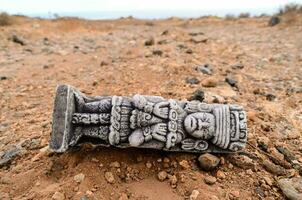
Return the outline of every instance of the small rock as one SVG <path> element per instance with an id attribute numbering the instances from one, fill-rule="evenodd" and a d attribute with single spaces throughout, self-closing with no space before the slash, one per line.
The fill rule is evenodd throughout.
<path id="1" fill-rule="evenodd" d="M 173 175 L 169 177 L 169 181 L 171 186 L 174 188 L 177 186 L 177 181 L 178 181 L 176 176 L 174 175 Z"/>
<path id="2" fill-rule="evenodd" d="M 224 172 L 220 170 L 219 169 L 216 173 L 217 178 L 224 179 L 226 178 L 226 176 Z"/>
<path id="3" fill-rule="evenodd" d="M 188 99 L 191 101 L 196 100 L 202 102 L 204 100 L 205 96 L 204 90 L 203 92 L 201 89 L 196 89 L 198 90 L 195 90 L 191 97 Z"/>
<path id="4" fill-rule="evenodd" d="M 1 152 L 0 151 L 0 155 L 2 154 L 0 161 L 0 168 L 5 166 L 9 166 L 10 165 L 12 160 L 17 157 L 22 155 L 26 153 L 26 149 L 25 151 L 22 147 L 16 145 L 12 145 L 7 151 Z"/>
<path id="5" fill-rule="evenodd" d="M 232 155 L 229 157 L 229 161 L 234 165 L 240 168 L 245 169 L 254 169 L 255 167 L 255 165 L 252 159 L 244 155 Z"/>
<path id="6" fill-rule="evenodd" d="M 195 30 L 189 33 L 190 37 L 191 36 L 204 35 L 204 33 L 198 30 Z"/>
<path id="7" fill-rule="evenodd" d="M 137 156 L 136 160 L 137 162 L 141 162 L 143 159 L 144 158 L 140 155 L 138 156 Z"/>
<path id="8" fill-rule="evenodd" d="M 232 190 L 230 193 L 230 196 L 234 199 L 239 199 L 240 195 L 240 191 L 236 190 Z"/>
<path id="9" fill-rule="evenodd" d="M 184 169 L 189 169 L 190 167 L 190 166 L 187 160 L 183 160 L 179 162 L 179 165 Z"/>
<path id="10" fill-rule="evenodd" d="M 216 87 L 218 83 L 216 79 L 212 77 L 211 77 L 204 79 L 202 82 L 202 86 L 207 87 Z"/>
<path id="11" fill-rule="evenodd" d="M 190 39 L 190 41 L 196 44 L 202 43 L 206 43 L 208 40 L 208 38 L 206 36 L 202 35 L 197 35 L 199 36 L 195 36 Z"/>
<path id="12" fill-rule="evenodd" d="M 193 50 L 191 49 L 187 49 L 185 52 L 188 54 L 192 54 L 193 52 Z"/>
<path id="13" fill-rule="evenodd" d="M 269 138 L 265 136 L 261 136 L 263 137 L 260 137 L 257 139 L 258 147 L 263 150 L 266 151 L 268 150 Z"/>
<path id="14" fill-rule="evenodd" d="M 26 44 L 24 39 L 19 36 L 18 36 L 14 34 L 12 37 L 12 41 L 15 43 L 19 44 L 23 46 Z"/>
<path id="15" fill-rule="evenodd" d="M 193 190 L 191 194 L 189 199 L 192 200 L 196 200 L 199 194 L 199 191 L 197 190 Z"/>
<path id="16" fill-rule="evenodd" d="M 186 83 L 191 84 L 196 84 L 200 83 L 200 80 L 198 78 L 194 77 L 187 77 L 186 79 Z"/>
<path id="17" fill-rule="evenodd" d="M 276 16 L 272 16 L 274 17 L 271 17 L 268 23 L 268 26 L 274 26 L 280 23 L 281 21 L 282 20 L 278 17 Z"/>
<path id="18" fill-rule="evenodd" d="M 111 184 L 115 182 L 115 179 L 112 173 L 113 172 L 105 172 L 105 178 L 107 181 L 107 182 Z"/>
<path id="19" fill-rule="evenodd" d="M 273 185 L 273 181 L 270 177 L 266 176 L 263 177 L 263 178 L 268 185 L 271 186 Z"/>
<path id="20" fill-rule="evenodd" d="M 127 194 L 126 193 L 122 193 L 119 198 L 118 200 L 128 200 L 129 199 Z"/>
<path id="21" fill-rule="evenodd" d="M 163 55 L 163 51 L 159 50 L 154 50 L 153 49 L 152 54 L 158 56 L 162 56 Z"/>
<path id="22" fill-rule="evenodd" d="M 160 171 L 158 174 L 158 178 L 160 181 L 164 181 L 167 177 L 168 175 L 166 171 Z"/>
<path id="23" fill-rule="evenodd" d="M 116 161 L 111 163 L 110 162 L 110 167 L 119 168 L 121 167 L 120 163 Z"/>
<path id="24" fill-rule="evenodd" d="M 286 178 L 278 180 L 277 182 L 280 188 L 286 197 L 291 200 L 301 200 L 302 198 L 302 177 L 296 177 L 294 178 L 288 179 Z"/>
<path id="25" fill-rule="evenodd" d="M 231 68 L 234 69 L 243 69 L 244 67 L 244 65 L 240 63 L 234 65 L 232 65 Z"/>
<path id="26" fill-rule="evenodd" d="M 211 176 L 207 176 L 204 178 L 204 182 L 209 185 L 214 185 L 212 184 L 216 183 L 217 179 L 215 177 Z"/>
<path id="27" fill-rule="evenodd" d="M 0 80 L 7 80 L 9 78 L 6 76 L 0 76 Z"/>
<path id="28" fill-rule="evenodd" d="M 109 64 L 105 61 L 101 61 L 100 66 L 105 66 Z"/>
<path id="29" fill-rule="evenodd" d="M 65 195 L 63 193 L 59 192 L 55 192 L 53 196 L 52 197 L 53 200 L 64 200 L 65 199 Z"/>
<path id="30" fill-rule="evenodd" d="M 207 153 L 202 155 L 198 158 L 199 164 L 199 165 L 203 170 L 208 171 L 212 170 L 216 168 L 220 162 L 220 159 L 217 157 L 211 154 Z"/>
<path id="31" fill-rule="evenodd" d="M 0 183 L 3 184 L 10 184 L 12 182 L 10 178 L 5 176 L 0 178 Z"/>
<path id="32" fill-rule="evenodd" d="M 152 166 L 152 163 L 148 162 L 147 161 L 146 166 L 149 170 Z"/>
<path id="33" fill-rule="evenodd" d="M 251 169 L 247 169 L 249 170 L 246 170 L 246 174 L 251 175 L 253 175 L 253 171 Z"/>
<path id="34" fill-rule="evenodd" d="M 85 175 L 83 173 L 79 173 L 81 174 L 78 174 L 74 176 L 74 180 L 78 183 L 80 183 L 85 179 Z"/>
<path id="35" fill-rule="evenodd" d="M 170 30 L 165 30 L 160 34 L 163 35 L 168 35 L 169 31 Z"/>
<path id="36" fill-rule="evenodd" d="M 266 94 L 265 97 L 266 95 L 266 100 L 270 101 L 274 101 L 277 97 L 273 94 Z"/>
<path id="37" fill-rule="evenodd" d="M 169 163 L 170 161 L 171 160 L 167 157 L 166 156 L 163 160 L 164 163 Z"/>
<path id="38" fill-rule="evenodd" d="M 213 71 L 211 67 L 209 66 L 211 65 L 206 64 L 204 65 L 203 65 L 195 67 L 195 70 L 204 73 L 202 74 L 212 75 Z"/>
<path id="39" fill-rule="evenodd" d="M 279 176 L 284 175 L 286 175 L 286 170 L 282 167 L 278 165 L 276 165 L 268 160 L 264 160 L 263 163 L 263 164 L 267 171 L 271 172 L 271 173 Z"/>
<path id="40" fill-rule="evenodd" d="M 224 80 L 232 87 L 238 87 L 237 83 L 238 83 L 236 80 L 230 77 L 228 77 Z"/>
<path id="41" fill-rule="evenodd" d="M 150 46 L 154 45 L 155 41 L 153 37 L 149 38 L 148 40 L 146 40 L 144 44 L 146 45 L 144 46 Z"/>

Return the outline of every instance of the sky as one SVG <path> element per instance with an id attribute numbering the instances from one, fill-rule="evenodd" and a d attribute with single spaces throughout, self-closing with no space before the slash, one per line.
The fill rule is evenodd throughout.
<path id="1" fill-rule="evenodd" d="M 4 11 L 13 14 L 20 14 L 32 16 L 49 17 L 53 16 L 53 14 L 57 14 L 60 16 L 76 16 L 88 18 L 113 18 L 126 17 L 131 15 L 140 18 L 161 18 L 174 16 L 183 17 L 197 17 L 203 15 L 215 15 L 222 16 L 228 14 L 238 14 L 244 12 L 248 12 L 254 15 L 263 14 L 261 13 L 272 14 L 275 12 L 281 7 L 288 3 L 293 2 L 302 4 L 302 0 L 221 0 L 140 0 L 0 0 L 0 11 Z"/>

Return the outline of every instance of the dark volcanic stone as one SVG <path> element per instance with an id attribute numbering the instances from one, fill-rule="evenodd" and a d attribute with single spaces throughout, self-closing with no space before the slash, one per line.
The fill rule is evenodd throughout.
<path id="1" fill-rule="evenodd" d="M 203 73 L 203 74 L 212 75 L 213 71 L 212 67 L 208 64 L 204 64 L 204 65 L 197 66 L 195 69 L 195 70 Z"/>
<path id="2" fill-rule="evenodd" d="M 272 94 L 266 94 L 266 99 L 269 101 L 274 101 L 276 98 L 276 96 Z"/>
<path id="3" fill-rule="evenodd" d="M 7 77 L 5 76 L 0 76 L 0 80 L 7 80 Z"/>
<path id="4" fill-rule="evenodd" d="M 154 50 L 152 51 L 153 55 L 162 56 L 163 52 L 160 50 Z"/>
<path id="5" fill-rule="evenodd" d="M 11 148 L 4 152 L 5 153 L 1 156 L 0 163 L 0 167 L 9 166 L 12 160 L 18 156 L 19 156 L 24 153 L 24 150 L 20 147 L 15 145 L 14 144 Z"/>
<path id="6" fill-rule="evenodd" d="M 274 26 L 280 23 L 281 21 L 282 20 L 278 17 L 276 16 L 272 16 L 274 17 L 271 17 L 268 23 L 269 26 Z"/>
<path id="7" fill-rule="evenodd" d="M 196 84 L 200 83 L 200 80 L 198 78 L 194 77 L 187 77 L 186 80 L 187 83 L 190 84 Z"/>
<path id="8" fill-rule="evenodd" d="M 146 40 L 144 44 L 146 45 L 144 46 L 150 46 L 154 45 L 155 41 L 154 42 L 154 38 L 148 38 L 150 39 Z"/>
<path id="9" fill-rule="evenodd" d="M 16 35 L 13 35 L 12 37 L 12 41 L 19 44 L 23 46 L 25 45 L 25 43 L 24 39 L 23 39 Z"/>
<path id="10" fill-rule="evenodd" d="M 238 86 L 237 83 L 238 83 L 235 79 L 228 77 L 224 80 L 232 87 L 237 87 Z"/>
<path id="11" fill-rule="evenodd" d="M 191 97 L 188 99 L 192 101 L 193 100 L 197 100 L 201 102 L 204 100 L 205 96 L 204 92 L 202 90 L 199 89 L 195 90 Z"/>

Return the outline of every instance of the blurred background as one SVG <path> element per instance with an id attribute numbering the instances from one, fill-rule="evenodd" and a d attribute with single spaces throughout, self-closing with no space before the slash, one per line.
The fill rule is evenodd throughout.
<path id="1" fill-rule="evenodd" d="M 80 0 L 67 0 L 63 1 L 59 0 L 47 0 L 43 1 L 31 0 L 2 0 L 0 3 L 0 11 L 12 14 L 24 15 L 34 17 L 52 18 L 60 16 L 63 17 L 69 16 L 76 17 L 80 17 L 88 19 L 113 19 L 131 16 L 142 19 L 155 19 L 171 17 L 183 17 L 187 18 L 194 17 L 207 16 L 209 15 L 222 17 L 226 15 L 232 15 L 237 16 L 243 13 L 248 13 L 252 16 L 266 15 L 270 15 L 275 13 L 287 4 L 292 3 L 298 4 L 302 2 L 301 0 L 292 1 L 288 0 L 249 0 L 245 1 L 237 0 L 230 0 L 226 1 L 216 0 L 209 1 L 205 0 L 201 0 L 197 1 L 193 0 L 167 0 L 163 1 L 159 0 L 148 1 L 132 0 L 126 0 L 122 1 L 116 0 L 88 0 L 84 1 Z"/>

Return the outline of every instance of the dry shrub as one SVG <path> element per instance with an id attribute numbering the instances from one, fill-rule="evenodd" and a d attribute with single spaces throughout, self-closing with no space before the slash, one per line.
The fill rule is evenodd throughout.
<path id="1" fill-rule="evenodd" d="M 226 20 L 235 20 L 237 18 L 232 14 L 227 14 L 225 17 Z"/>
<path id="2" fill-rule="evenodd" d="M 240 13 L 238 17 L 241 18 L 249 18 L 250 16 L 250 14 L 248 13 Z"/>
<path id="3" fill-rule="evenodd" d="M 294 3 L 291 3 L 284 6 L 284 7 L 280 9 L 278 14 L 280 15 L 291 14 L 295 13 L 296 14 L 302 14 L 302 5 Z"/>
<path id="4" fill-rule="evenodd" d="M 0 15 L 0 26 L 7 26 L 12 24 L 13 22 L 12 17 L 8 14 L 4 12 L 1 12 Z"/>
<path id="5" fill-rule="evenodd" d="M 300 23 L 302 20 L 302 5 L 294 3 L 291 3 L 284 6 L 284 7 L 280 9 L 278 15 L 282 17 L 282 20 L 284 24 L 289 25 Z"/>

